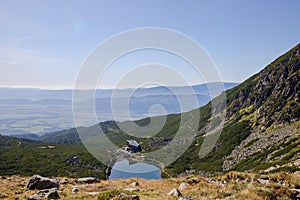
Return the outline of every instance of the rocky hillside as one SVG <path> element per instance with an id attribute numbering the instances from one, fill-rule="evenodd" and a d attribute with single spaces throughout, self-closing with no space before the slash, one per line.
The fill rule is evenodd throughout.
<path id="1" fill-rule="evenodd" d="M 251 125 L 251 134 L 226 157 L 223 166 L 224 170 L 232 169 L 235 165 L 248 158 L 252 158 L 252 165 L 262 163 L 270 163 L 267 165 L 272 165 L 272 160 L 276 164 L 288 162 L 290 158 L 300 159 L 298 155 L 300 151 L 299 134 L 300 128 L 299 124 L 300 112 L 300 102 L 299 98 L 300 92 L 300 45 L 297 46 L 273 62 L 260 72 L 238 87 L 228 91 L 229 95 L 232 91 L 235 95 L 235 98 L 229 102 L 228 111 L 228 115 L 229 119 L 238 116 L 242 116 L 242 120 L 249 120 Z M 266 150 L 270 155 L 262 155 Z M 256 158 L 257 159 L 253 159 L 254 153 Z M 286 156 L 285 161 L 282 157 Z"/>
<path id="2" fill-rule="evenodd" d="M 282 56 L 281 56 L 270 64 L 260 72 L 234 88 L 226 91 L 227 99 L 227 111 L 225 123 L 222 133 L 214 149 L 205 158 L 199 159 L 197 153 L 200 149 L 196 146 L 200 146 L 203 141 L 202 133 L 209 128 L 204 124 L 211 120 L 209 117 L 205 118 L 204 115 L 210 115 L 205 111 L 209 110 L 209 104 L 201 108 L 202 118 L 199 131 L 195 141 L 195 146 L 191 146 L 188 151 L 171 166 L 166 171 L 177 174 L 181 172 L 207 174 L 208 171 L 215 173 L 216 171 L 241 170 L 239 171 L 249 170 L 262 171 L 271 169 L 275 171 L 285 170 L 286 171 L 296 171 L 300 170 L 298 165 L 292 163 L 299 163 L 300 159 L 300 125 L 299 121 L 300 115 L 300 103 L 299 99 L 300 89 L 300 43 Z"/>

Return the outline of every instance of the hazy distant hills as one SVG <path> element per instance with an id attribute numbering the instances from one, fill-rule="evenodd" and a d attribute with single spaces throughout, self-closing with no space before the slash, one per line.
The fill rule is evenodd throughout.
<path id="1" fill-rule="evenodd" d="M 0 88 L 0 134 L 11 135 L 27 134 L 32 133 L 38 134 L 66 129 L 74 127 L 72 109 L 72 100 L 73 90 L 56 90 L 9 88 Z M 157 115 L 164 114 L 177 113 L 195 108 L 197 107 L 188 107 L 184 110 L 180 108 L 180 104 L 177 100 L 177 96 L 183 97 L 187 102 L 190 98 L 194 98 L 186 87 L 155 87 L 151 88 L 140 88 L 136 90 L 128 89 L 108 90 L 95 90 L 96 113 L 99 121 L 105 121 L 114 119 L 120 121 L 128 120 L 128 116 L 121 114 L 125 112 L 121 109 L 117 111 L 120 115 L 112 117 L 111 101 L 112 95 L 117 105 L 129 105 L 130 114 L 132 119 L 139 119 L 149 116 L 149 109 L 156 104 L 162 105 L 166 111 L 151 114 Z M 204 105 L 221 92 L 216 89 L 218 89 L 221 83 L 209 83 L 210 92 L 206 84 L 192 86 L 197 98 L 198 104 L 197 108 Z M 224 90 L 234 87 L 237 83 L 224 83 Z M 82 102 L 91 101 L 88 99 L 81 99 Z M 87 126 L 92 124 L 86 124 Z"/>

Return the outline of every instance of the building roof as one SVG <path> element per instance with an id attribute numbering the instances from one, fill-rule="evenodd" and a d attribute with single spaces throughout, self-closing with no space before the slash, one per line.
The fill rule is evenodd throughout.
<path id="1" fill-rule="evenodd" d="M 137 146 L 139 146 L 138 142 L 137 142 L 134 140 L 127 140 L 128 144 L 131 146 L 139 147 Z"/>

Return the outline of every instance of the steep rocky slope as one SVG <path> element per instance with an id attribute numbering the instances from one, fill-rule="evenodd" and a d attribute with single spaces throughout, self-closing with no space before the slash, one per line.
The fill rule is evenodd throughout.
<path id="1" fill-rule="evenodd" d="M 251 123 L 251 134 L 226 157 L 223 166 L 224 170 L 232 169 L 235 165 L 255 154 L 259 155 L 268 150 L 273 149 L 269 153 L 279 152 L 278 148 L 280 148 L 283 155 L 290 153 L 291 159 L 295 155 L 294 160 L 299 152 L 299 133 L 300 103 L 299 99 L 300 91 L 300 46 L 298 45 L 273 62 L 259 73 L 238 87 L 240 87 L 238 95 L 229 103 L 228 112 L 229 119 L 237 115 L 242 115 L 242 120 L 249 120 Z M 266 159 L 257 156 L 257 160 L 251 160 L 254 162 L 261 162 L 265 163 L 277 160 L 276 157 L 272 158 L 260 155 Z M 228 95 L 232 91 L 238 93 L 236 88 L 228 91 Z M 282 152 L 286 148 L 290 148 L 290 151 Z M 294 141 L 289 145 L 290 140 Z M 291 152 L 294 148 L 296 152 Z M 282 161 L 284 163 L 288 160 Z M 294 147 L 290 147 L 292 144 Z"/>
<path id="2" fill-rule="evenodd" d="M 199 109 L 202 114 L 202 120 L 200 124 L 200 129 L 194 143 L 185 154 L 174 163 L 166 170 L 170 173 L 200 173 L 233 170 L 266 170 L 271 166 L 274 170 L 299 171 L 299 166 L 292 165 L 300 160 L 300 136 L 299 132 L 300 104 L 299 98 L 300 92 L 300 43 L 282 56 L 281 56 L 270 64 L 259 73 L 254 75 L 244 82 L 230 90 L 226 91 L 227 99 L 227 113 L 222 133 L 217 143 L 211 152 L 205 157 L 200 159 L 198 156 L 199 147 L 203 141 L 203 134 L 209 127 L 206 125 L 211 119 L 208 111 L 210 104 Z"/>

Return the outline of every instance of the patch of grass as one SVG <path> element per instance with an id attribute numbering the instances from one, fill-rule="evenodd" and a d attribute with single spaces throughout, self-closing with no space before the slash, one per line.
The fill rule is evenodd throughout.
<path id="1" fill-rule="evenodd" d="M 109 200 L 113 198 L 122 193 L 121 191 L 114 189 L 115 190 L 106 191 L 99 194 L 97 198 L 99 200 Z"/>
<path id="2" fill-rule="evenodd" d="M 282 172 L 293 173 L 297 171 L 300 171 L 299 167 L 293 166 L 282 166 L 284 167 L 280 167 L 276 169 L 270 171 L 269 173 L 275 173 Z"/>
<path id="3" fill-rule="evenodd" d="M 250 146 L 255 143 L 255 142 L 259 140 L 259 138 L 256 138 L 252 140 L 247 143 L 244 147 L 246 148 Z"/>

